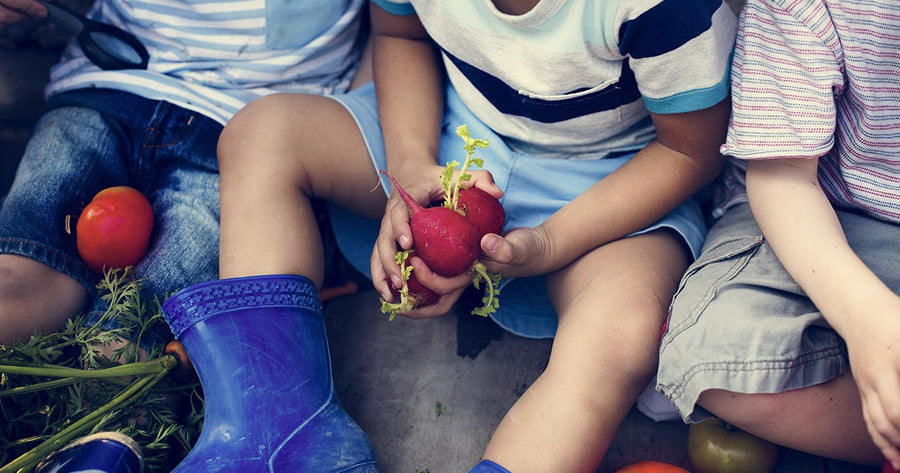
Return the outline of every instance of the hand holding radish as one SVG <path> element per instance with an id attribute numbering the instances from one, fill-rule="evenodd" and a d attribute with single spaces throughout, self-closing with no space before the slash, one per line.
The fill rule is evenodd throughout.
<path id="1" fill-rule="evenodd" d="M 373 281 L 382 298 L 382 311 L 395 315 L 399 313 L 415 318 L 442 315 L 448 311 L 469 283 L 479 288 L 482 283 L 486 285 L 485 305 L 472 312 L 479 315 L 486 315 L 496 310 L 499 274 L 491 274 L 477 259 L 481 252 L 480 241 L 487 232 L 500 232 L 506 215 L 497 199 L 503 194 L 493 183 L 491 175 L 485 171 L 470 173 L 466 172 L 470 165 L 482 166 L 482 159 L 472 157 L 476 147 L 487 147 L 487 141 L 471 139 L 465 126 L 457 128 L 457 134 L 465 141 L 466 159 L 461 169 L 457 172 L 458 161 L 450 162 L 441 172 L 441 191 L 437 194 L 426 185 L 412 186 L 412 194 L 399 184 L 397 179 L 385 171 L 381 172 L 389 177 L 395 190 L 390 199 L 371 261 Z M 439 196 L 443 196 L 443 205 L 431 205 Z M 412 284 L 421 289 L 417 292 L 411 289 Z M 415 249 L 415 256 L 411 255 L 410 249 Z M 402 199 L 402 206 L 396 202 Z"/>
<path id="2" fill-rule="evenodd" d="M 407 250 L 412 247 L 413 239 L 410 227 L 410 213 L 407 205 L 400 196 L 400 192 L 393 192 L 388 201 L 371 263 L 372 276 L 376 289 L 383 294 L 392 286 L 397 289 L 401 283 L 400 269 L 395 260 L 396 249 Z M 443 198 L 444 192 L 440 178 L 445 168 L 435 165 L 417 170 L 419 174 L 408 178 L 398 178 L 407 194 L 418 203 L 425 205 Z M 477 187 L 497 200 L 502 196 L 502 192 L 494 183 L 493 178 L 488 171 L 470 171 L 471 177 L 468 181 L 470 187 Z M 456 172 L 453 179 L 458 179 L 460 172 Z"/>

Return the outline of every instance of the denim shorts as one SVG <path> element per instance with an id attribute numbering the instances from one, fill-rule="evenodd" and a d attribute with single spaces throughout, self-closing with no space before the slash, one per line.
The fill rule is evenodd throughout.
<path id="1" fill-rule="evenodd" d="M 829 381 L 850 370 L 845 343 L 826 321 L 811 301 L 783 268 L 753 219 L 747 203 L 732 208 L 710 229 L 701 255 L 687 271 L 676 294 L 661 347 L 657 389 L 667 396 L 686 422 L 698 422 L 711 415 L 696 403 L 699 395 L 707 389 L 720 389 L 744 393 L 774 393 L 811 386 Z M 859 257 L 895 292 L 900 293 L 900 226 L 853 212 L 837 211 L 849 243 Z"/>
<path id="2" fill-rule="evenodd" d="M 0 214 L 0 252 L 28 257 L 45 264 L 75 279 L 87 289 L 91 301 L 88 314 L 95 317 L 106 310 L 108 304 L 97 297 L 98 275 L 91 272 L 79 258 L 73 236 L 65 233 L 65 215 L 77 215 L 98 191 L 110 186 L 127 185 L 141 190 L 151 201 L 155 218 L 149 253 L 135 268 L 137 277 L 142 278 L 143 298 L 149 303 L 190 284 L 218 278 L 218 178 L 216 148 L 222 126 L 211 119 L 163 101 L 148 100 L 129 93 L 105 89 L 87 89 L 58 94 L 49 99 L 46 111 L 36 125 Z"/>
<path id="3" fill-rule="evenodd" d="M 501 201 L 507 216 L 504 232 L 515 227 L 535 227 L 591 186 L 627 162 L 634 153 L 612 157 L 569 154 L 565 155 L 538 155 L 514 149 L 470 112 L 452 88 L 447 89 L 438 160 L 442 166 L 453 160 L 461 162 L 466 158 L 462 140 L 455 133 L 457 126 L 466 124 L 473 139 L 489 139 L 489 147 L 476 150 L 476 156 L 484 159 L 484 168 L 491 172 L 496 183 L 505 192 Z M 500 307 L 492 316 L 496 322 L 512 333 L 529 338 L 550 338 L 556 334 L 557 318 L 549 298 L 543 276 L 514 279 L 506 279 L 501 282 Z M 367 220 L 340 208 L 330 207 L 330 214 L 338 245 L 351 264 L 363 274 L 370 275 L 370 258 L 381 221 Z M 331 97 L 341 102 L 354 118 L 361 131 L 375 170 L 386 169 L 384 146 L 378 119 L 374 88 L 370 83 L 347 94 Z M 638 233 L 642 233 L 664 227 L 674 229 L 682 238 L 695 257 L 699 253 L 706 229 L 699 207 L 694 200 L 690 200 L 659 221 Z M 382 187 L 387 194 L 391 188 L 388 178 L 381 176 Z"/>

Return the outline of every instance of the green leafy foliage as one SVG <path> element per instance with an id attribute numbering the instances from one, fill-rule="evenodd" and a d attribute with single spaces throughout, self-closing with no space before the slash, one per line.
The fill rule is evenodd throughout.
<path id="1" fill-rule="evenodd" d="M 199 383 L 180 384 L 167 375 L 177 363 L 171 355 L 164 354 L 162 344 L 147 347 L 147 354 L 141 354 L 138 347 L 151 330 L 167 329 L 158 299 L 149 303 L 141 298 L 139 280 L 128 269 L 108 272 L 97 288 L 110 307 L 94 323 L 87 323 L 86 315 L 75 315 L 60 332 L 38 335 L 12 346 L 0 345 L 0 463 L 0 472 L 13 471 L 29 472 L 47 454 L 79 437 L 101 431 L 118 431 L 135 439 L 142 447 L 148 472 L 166 472 L 187 453 L 200 431 L 203 403 Z M 118 320 L 118 328 L 104 330 L 103 325 L 110 320 Z"/>
<path id="2" fill-rule="evenodd" d="M 500 291 L 499 284 L 501 280 L 501 274 L 488 271 L 485 265 L 479 262 L 475 264 L 474 268 L 475 274 L 472 281 L 473 286 L 477 289 L 481 289 L 482 281 L 485 285 L 484 295 L 482 298 L 482 306 L 472 310 L 472 314 L 486 317 L 495 312 L 499 307 L 499 297 Z"/>
<path id="3" fill-rule="evenodd" d="M 484 139 L 472 139 L 467 127 L 464 123 L 456 128 L 456 133 L 464 142 L 464 148 L 466 152 L 466 156 L 460 170 L 458 178 L 454 182 L 453 177 L 456 168 L 461 164 L 455 160 L 448 163 L 442 173 L 442 186 L 445 192 L 444 201 L 443 206 L 458 212 L 458 202 L 459 192 L 462 182 L 470 181 L 472 176 L 466 172 L 470 166 L 474 165 L 480 168 L 483 167 L 483 159 L 474 157 L 475 148 L 487 148 L 489 145 L 489 141 Z"/>

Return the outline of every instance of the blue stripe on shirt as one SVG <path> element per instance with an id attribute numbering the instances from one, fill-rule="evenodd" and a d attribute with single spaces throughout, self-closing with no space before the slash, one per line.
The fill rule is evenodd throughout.
<path id="1" fill-rule="evenodd" d="M 658 56 L 674 50 L 706 31 L 712 26 L 712 17 L 722 4 L 721 0 L 664 0 L 636 18 L 623 23 L 619 32 L 619 46 L 621 54 L 637 58 L 642 58 Z"/>
<path id="2" fill-rule="evenodd" d="M 623 62 L 622 71 L 618 82 L 601 90 L 583 95 L 578 95 L 568 99 L 548 100 L 528 96 L 521 93 L 498 78 L 467 63 L 443 50 L 445 55 L 477 90 L 501 113 L 524 117 L 542 123 L 555 123 L 600 112 L 612 110 L 639 99 L 640 95 L 633 73 L 629 67 L 627 60 Z M 568 93 L 573 94 L 580 91 L 576 90 Z"/>
<path id="3" fill-rule="evenodd" d="M 396 15 L 406 15 L 415 14 L 415 9 L 411 3 L 394 2 L 389 0 L 372 0 L 372 3 L 389 13 Z"/>
<path id="4" fill-rule="evenodd" d="M 680 93 L 666 98 L 656 99 L 644 97 L 644 103 L 648 110 L 657 114 L 664 114 L 681 113 L 705 109 L 710 107 L 716 104 L 725 98 L 728 94 L 730 86 L 730 76 L 726 73 L 720 82 L 710 87 L 703 89 L 697 89 Z"/>

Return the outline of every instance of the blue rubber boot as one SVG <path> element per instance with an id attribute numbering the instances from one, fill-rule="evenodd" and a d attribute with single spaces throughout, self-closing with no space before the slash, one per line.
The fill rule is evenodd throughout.
<path id="1" fill-rule="evenodd" d="M 492 461 L 488 460 L 483 460 L 480 462 L 471 469 L 469 473 L 511 473 L 511 472 L 498 464 Z"/>
<path id="2" fill-rule="evenodd" d="M 51 454 L 36 466 L 34 473 L 141 473 L 144 469 L 144 465 L 141 450 L 137 443 L 129 437 L 117 432 L 99 432 L 76 440 L 64 447 Z"/>
<path id="3" fill-rule="evenodd" d="M 170 297 L 163 305 L 164 315 L 177 339 L 182 343 L 198 374 L 205 396 L 205 413 L 202 431 L 195 445 L 172 473 L 230 472 L 251 473 L 378 473 L 371 446 L 365 434 L 340 405 L 334 391 L 330 360 L 320 302 L 314 284 L 304 276 L 274 275 L 220 280 L 194 285 Z"/>

